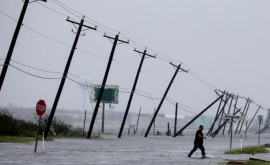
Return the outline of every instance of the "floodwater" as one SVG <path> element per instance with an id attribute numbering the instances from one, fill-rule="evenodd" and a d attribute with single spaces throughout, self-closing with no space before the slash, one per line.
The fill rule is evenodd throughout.
<path id="1" fill-rule="evenodd" d="M 226 137 L 217 136 L 216 138 L 212 138 L 208 137 L 204 142 L 204 145 L 207 155 L 212 155 L 216 158 L 199 159 L 189 158 L 187 156 L 193 146 L 194 136 L 180 136 L 175 138 L 166 136 L 150 136 L 146 138 L 138 135 L 132 136 L 124 136 L 119 140 L 116 135 L 103 135 L 104 139 L 98 140 L 76 139 L 56 139 L 55 141 L 45 142 L 45 151 L 42 150 L 42 142 L 38 143 L 37 153 L 34 153 L 34 143 L 30 144 L 22 144 L 0 143 L 0 164 L 22 164 L 26 165 L 61 164 L 75 164 L 112 165 L 155 165 L 171 164 L 192 165 L 210 165 L 222 162 L 226 162 L 227 159 L 240 160 L 246 160 L 250 157 L 265 159 L 270 161 L 270 153 L 251 155 L 225 155 L 223 151 L 229 149 L 230 141 L 230 136 L 226 134 Z M 245 141 L 243 138 L 243 145 L 258 145 L 258 135 L 249 135 Z M 233 138 L 233 148 L 240 148 L 240 136 L 236 134 Z M 270 134 L 263 134 L 261 137 L 261 144 L 270 143 Z M 193 156 L 201 156 L 200 150 L 198 149 Z"/>

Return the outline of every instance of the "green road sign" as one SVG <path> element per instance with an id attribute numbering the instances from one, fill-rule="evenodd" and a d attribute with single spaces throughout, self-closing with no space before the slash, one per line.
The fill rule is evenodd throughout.
<path id="1" fill-rule="evenodd" d="M 106 85 L 105 87 L 101 101 L 102 103 L 117 104 L 118 104 L 118 100 L 119 86 L 115 85 Z M 101 87 L 101 85 L 97 85 L 93 84 L 91 87 L 91 93 L 90 97 L 91 103 L 96 103 L 98 97 L 100 93 Z"/>

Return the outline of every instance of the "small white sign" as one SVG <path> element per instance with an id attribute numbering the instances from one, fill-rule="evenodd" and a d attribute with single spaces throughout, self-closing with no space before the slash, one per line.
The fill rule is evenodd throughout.
<path id="1" fill-rule="evenodd" d="M 245 118 L 245 116 L 243 115 L 226 115 L 226 119 L 233 119 L 231 118 L 235 119 L 244 120 Z"/>

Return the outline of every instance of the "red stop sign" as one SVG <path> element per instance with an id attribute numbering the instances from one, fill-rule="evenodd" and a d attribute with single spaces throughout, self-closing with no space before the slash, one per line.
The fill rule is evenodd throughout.
<path id="1" fill-rule="evenodd" d="M 46 105 L 44 100 L 39 100 L 36 106 L 36 111 L 38 116 L 41 116 L 45 113 L 46 109 Z"/>

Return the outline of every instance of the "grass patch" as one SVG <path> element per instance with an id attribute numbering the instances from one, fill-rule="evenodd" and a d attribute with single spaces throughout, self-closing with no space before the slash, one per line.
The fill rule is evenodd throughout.
<path id="1" fill-rule="evenodd" d="M 243 147 L 242 152 L 241 149 L 237 149 L 229 150 L 225 151 L 225 154 L 251 154 L 264 153 L 268 153 L 268 151 L 265 146 L 246 146 L 248 147 Z"/>
<path id="2" fill-rule="evenodd" d="M 35 142 L 35 138 L 33 137 L 29 137 L 13 136 L 0 136 L 0 143 L 24 143 L 28 144 L 34 142 Z M 47 139 L 44 140 L 46 141 L 52 141 L 55 139 L 51 138 L 47 138 Z M 42 141 L 42 136 L 39 136 L 39 139 L 37 140 Z"/>
<path id="3" fill-rule="evenodd" d="M 269 163 L 260 161 L 253 161 L 249 160 L 245 162 L 239 162 L 231 161 L 225 164 L 236 165 L 269 165 Z"/>
<path id="4" fill-rule="evenodd" d="M 30 143 L 34 141 L 34 139 L 32 138 L 21 137 L 15 136 L 0 136 L 0 143 Z"/>

